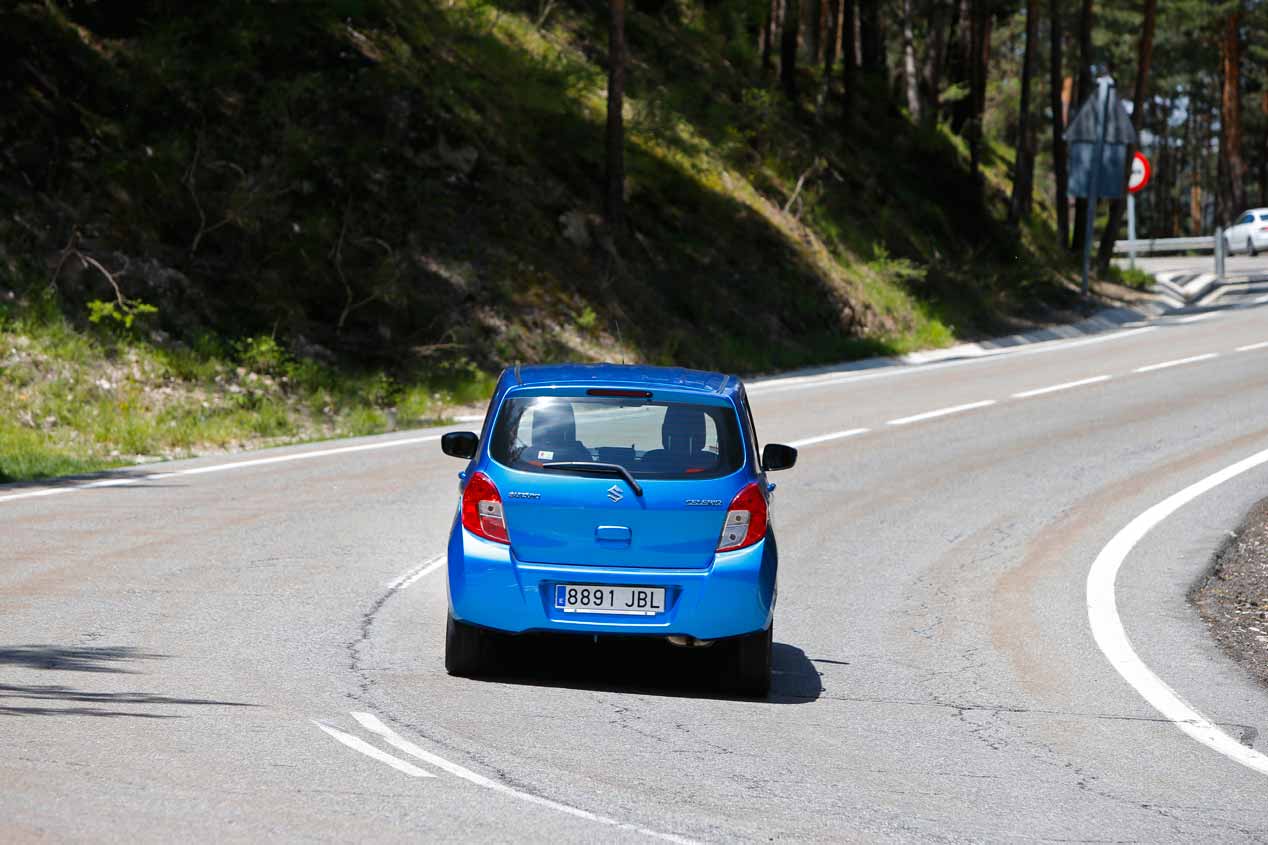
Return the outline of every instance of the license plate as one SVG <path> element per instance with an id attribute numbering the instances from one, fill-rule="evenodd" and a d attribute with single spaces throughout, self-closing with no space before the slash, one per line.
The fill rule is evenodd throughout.
<path id="1" fill-rule="evenodd" d="M 665 610 L 665 590 L 661 588 L 595 585 L 557 584 L 555 588 L 555 607 L 567 613 L 595 613 L 641 615 L 649 616 L 661 613 Z"/>

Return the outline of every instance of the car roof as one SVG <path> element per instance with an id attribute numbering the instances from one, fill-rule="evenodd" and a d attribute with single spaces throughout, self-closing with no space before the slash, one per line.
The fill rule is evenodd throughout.
<path id="1" fill-rule="evenodd" d="M 672 389 L 676 391 L 728 395 L 736 393 L 742 388 L 738 377 L 721 373 L 673 367 L 599 363 L 595 364 L 561 364 L 518 366 L 509 371 L 515 383 L 524 386 L 577 385 L 577 384 Z"/>
<path id="2" fill-rule="evenodd" d="M 1253 208 L 1245 210 L 1240 216 L 1247 214 L 1251 214 L 1268 213 L 1268 207 L 1264 207 L 1260 208 Z"/>

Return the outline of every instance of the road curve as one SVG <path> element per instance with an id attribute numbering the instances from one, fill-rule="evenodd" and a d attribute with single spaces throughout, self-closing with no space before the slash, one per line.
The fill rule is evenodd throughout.
<path id="1" fill-rule="evenodd" d="M 519 651 L 516 676 L 486 682 L 447 677 L 441 665 L 445 576 L 437 566 L 455 503 L 457 462 L 442 456 L 431 431 L 160 466 L 107 485 L 0 487 L 0 839 L 86 839 L 552 840 L 1123 841 L 1262 841 L 1268 837 L 1268 779 L 1179 731 L 1109 664 L 1089 629 L 1086 584 L 1093 561 L 1116 533 L 1144 511 L 1187 486 L 1268 447 L 1268 309 L 1225 309 L 1195 322 L 1168 318 L 1085 342 L 1031 346 L 987 359 L 755 383 L 751 391 L 761 440 L 803 443 L 799 467 L 776 478 L 782 561 L 774 691 L 765 703 L 722 699 L 696 681 L 703 653 L 642 644 L 553 643 Z M 1243 746 L 1265 753 L 1268 694 L 1214 647 L 1184 596 L 1222 537 L 1266 491 L 1268 466 L 1259 466 L 1194 499 L 1144 535 L 1119 565 L 1114 595 L 1126 634 L 1140 659 L 1180 697 Z"/>

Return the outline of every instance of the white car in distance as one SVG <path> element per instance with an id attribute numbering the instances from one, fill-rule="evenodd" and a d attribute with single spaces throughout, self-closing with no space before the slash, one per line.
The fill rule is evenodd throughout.
<path id="1" fill-rule="evenodd" d="M 1256 256 L 1260 250 L 1268 250 L 1268 208 L 1259 208 L 1246 211 L 1238 217 L 1234 223 L 1224 231 L 1226 253 L 1231 254 L 1235 251 L 1241 251 L 1251 256 Z"/>

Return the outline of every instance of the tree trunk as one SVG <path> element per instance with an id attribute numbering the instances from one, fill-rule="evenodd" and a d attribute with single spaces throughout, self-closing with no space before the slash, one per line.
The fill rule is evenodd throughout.
<path id="1" fill-rule="evenodd" d="M 811 0 L 809 21 L 809 54 L 813 68 L 819 66 L 823 59 L 824 35 L 826 27 L 826 20 L 828 0 Z"/>
<path id="2" fill-rule="evenodd" d="M 1039 39 L 1038 24 L 1039 0 L 1026 0 L 1026 30 L 1019 105 L 1019 126 L 1011 200 L 1008 220 L 1013 226 L 1030 214 L 1033 194 L 1033 182 L 1036 141 L 1030 105 L 1030 92 Z"/>
<path id="3" fill-rule="evenodd" d="M 1075 109 L 1092 95 L 1094 89 L 1091 72 L 1093 13 L 1093 0 L 1083 0 L 1079 24 L 1079 64 L 1076 94 L 1071 109 Z M 1087 200 L 1079 197 L 1076 201 L 1076 206 L 1071 249 L 1076 253 L 1082 249 L 1085 235 L 1087 209 Z"/>
<path id="4" fill-rule="evenodd" d="M 861 68 L 869 78 L 882 77 L 886 68 L 885 43 L 883 24 L 879 8 L 879 0 L 859 0 L 859 20 L 861 51 Z"/>
<path id="5" fill-rule="evenodd" d="M 1268 122 L 1266 120 L 1259 160 L 1260 197 L 1259 206 L 1268 206 Z M 1268 118 L 1268 91 L 1264 91 L 1261 96 L 1261 113 Z"/>
<path id="6" fill-rule="evenodd" d="M 1223 81 L 1221 101 L 1221 161 L 1225 164 L 1226 178 L 1222 184 L 1227 211 L 1221 224 L 1226 225 L 1232 217 L 1246 208 L 1246 190 L 1247 168 L 1243 154 L 1243 127 L 1240 88 L 1241 76 L 1241 22 L 1242 10 L 1239 3 L 1225 18 L 1221 50 Z"/>
<path id="7" fill-rule="evenodd" d="M 924 61 L 922 84 L 922 115 L 926 126 L 932 126 L 936 124 L 941 107 L 940 92 L 943 71 L 946 60 L 946 48 L 948 41 L 948 30 L 953 22 L 945 0 L 938 0 L 930 11 L 929 30 Z"/>
<path id="8" fill-rule="evenodd" d="M 625 0 L 609 0 L 610 10 L 608 98 L 607 102 L 605 215 L 609 226 L 617 236 L 623 231 L 624 221 L 623 101 L 625 78 L 625 39 L 624 34 Z"/>
<path id="9" fill-rule="evenodd" d="M 823 63 L 823 74 L 825 86 L 830 82 L 832 70 L 836 63 L 840 41 L 840 30 L 841 0 L 824 0 L 823 5 L 828 16 L 825 37 Z"/>
<path id="10" fill-rule="evenodd" d="M 985 100 L 990 54 L 991 17 L 987 0 L 971 0 L 971 59 L 970 63 L 971 111 L 968 136 L 972 175 L 981 180 L 981 154 Z"/>
<path id="11" fill-rule="evenodd" d="M 859 62 L 857 15 L 857 0 L 842 0 L 841 26 L 842 30 L 842 71 L 843 93 L 842 99 L 843 117 L 843 126 L 847 132 L 853 119 L 854 106 L 857 84 L 857 73 Z"/>
<path id="12" fill-rule="evenodd" d="M 772 69 L 772 56 L 778 9 L 778 0 L 768 0 L 765 20 L 760 40 L 761 67 L 763 74 L 768 75 Z"/>
<path id="13" fill-rule="evenodd" d="M 1050 108 L 1053 116 L 1052 137 L 1052 154 L 1054 166 L 1054 197 L 1058 238 L 1063 247 L 1069 243 L 1069 225 L 1067 156 L 1063 135 L 1065 124 L 1063 97 L 1064 82 L 1062 60 L 1062 45 L 1063 37 L 1060 0 L 1049 0 L 1050 32 Z"/>
<path id="14" fill-rule="evenodd" d="M 902 0 L 902 35 L 904 87 L 909 115 L 913 123 L 921 123 L 921 105 L 918 87 L 918 79 L 912 18 L 912 0 Z"/>
<path id="15" fill-rule="evenodd" d="M 1138 138 L 1142 130 L 1148 95 L 1148 80 L 1151 64 L 1156 16 L 1157 0 L 1145 0 L 1137 55 L 1137 72 L 1133 90 L 1133 107 L 1131 121 Z M 1102 234 L 1098 255 L 1098 268 L 1103 275 L 1108 269 L 1113 253 L 1113 247 L 1118 235 L 1125 209 L 1125 199 L 1112 200 L 1106 228 Z M 1128 145 L 1126 171 L 1123 175 L 1124 185 L 1130 173 L 1132 160 L 1136 147 Z"/>
<path id="16" fill-rule="evenodd" d="M 800 26 L 799 22 L 800 0 L 784 0 L 784 15 L 783 19 L 780 58 L 780 79 L 785 93 L 789 99 L 795 103 L 797 99 L 796 63 Z"/>

